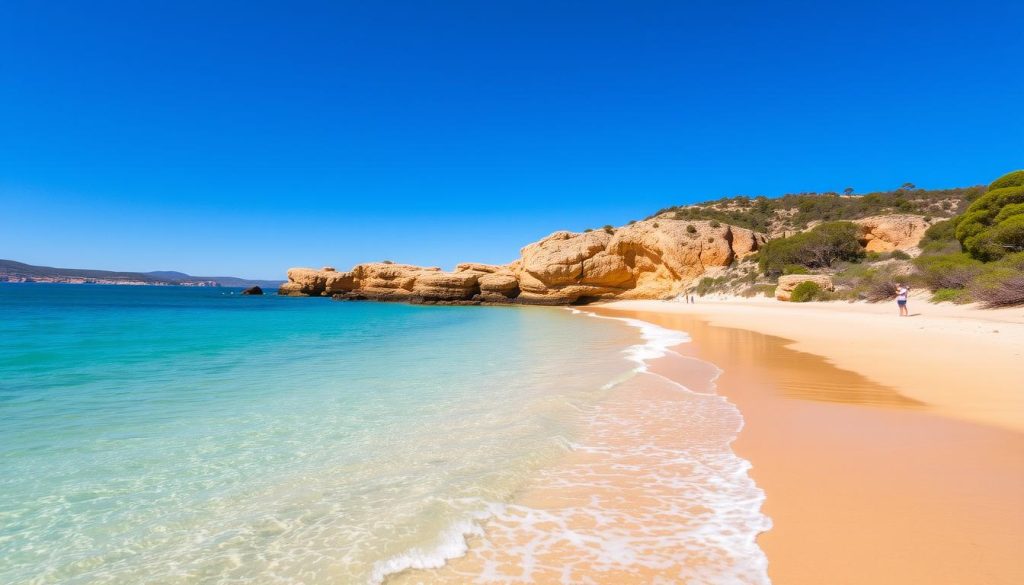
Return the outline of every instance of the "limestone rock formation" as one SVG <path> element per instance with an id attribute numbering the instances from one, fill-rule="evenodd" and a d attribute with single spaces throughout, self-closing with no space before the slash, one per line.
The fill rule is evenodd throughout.
<path id="1" fill-rule="evenodd" d="M 784 301 L 789 301 L 793 290 L 800 284 L 804 282 L 814 282 L 820 286 L 823 290 L 834 291 L 834 286 L 831 277 L 827 275 L 815 275 L 807 274 L 801 275 L 796 274 L 792 275 L 784 275 L 779 277 L 775 294 L 777 300 Z"/>
<path id="2" fill-rule="evenodd" d="M 678 294 L 710 268 L 728 266 L 736 259 L 756 252 L 765 241 L 764 234 L 715 222 L 658 218 L 635 223 L 622 228 L 580 233 L 561 231 L 523 247 L 518 260 L 506 265 L 461 263 L 451 273 L 440 269 L 388 263 L 359 264 L 347 272 L 325 269 L 294 268 L 288 271 L 288 282 L 281 286 L 279 295 L 333 296 L 339 298 L 389 300 L 430 303 L 481 303 L 567 304 L 614 298 L 666 298 Z"/>
<path id="3" fill-rule="evenodd" d="M 854 220 L 860 227 L 859 243 L 869 252 L 886 252 L 894 250 L 907 250 L 917 246 L 930 225 L 922 216 L 905 214 L 877 216 Z"/>

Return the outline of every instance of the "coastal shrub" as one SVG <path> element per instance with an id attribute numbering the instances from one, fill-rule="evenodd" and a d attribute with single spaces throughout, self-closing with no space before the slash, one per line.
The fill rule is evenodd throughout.
<path id="1" fill-rule="evenodd" d="M 687 224 L 686 229 L 687 233 L 692 234 L 698 233 L 697 232 L 697 228 L 692 224 Z"/>
<path id="2" fill-rule="evenodd" d="M 931 255 L 923 255 L 914 261 L 926 286 L 933 291 L 941 289 L 965 289 L 984 269 L 983 264 L 964 253 L 957 253 L 953 254 Z"/>
<path id="3" fill-rule="evenodd" d="M 797 264 L 788 264 L 783 267 L 782 274 L 786 275 L 803 274 L 809 274 L 810 270 L 804 266 Z"/>
<path id="4" fill-rule="evenodd" d="M 738 294 L 745 298 L 751 298 L 763 295 L 770 298 L 774 297 L 776 285 L 772 284 L 757 284 L 746 287 Z"/>
<path id="5" fill-rule="evenodd" d="M 955 235 L 962 245 L 964 250 L 974 258 L 984 261 L 993 261 L 1016 252 L 1024 251 L 1024 187 L 1024 170 L 1009 173 L 993 182 L 986 193 L 973 201 L 958 221 L 955 230 Z"/>
<path id="6" fill-rule="evenodd" d="M 864 252 L 857 238 L 859 231 L 858 226 L 851 222 L 831 222 L 820 224 L 811 230 L 788 237 L 769 241 L 759 250 L 759 265 L 764 274 L 774 276 L 781 274 L 785 266 L 795 264 L 810 268 L 829 268 L 837 261 L 856 261 L 864 256 Z"/>
<path id="7" fill-rule="evenodd" d="M 603 231 L 609 234 L 613 234 L 614 230 L 613 226 L 609 225 L 606 225 L 602 227 Z"/>
<path id="8" fill-rule="evenodd" d="M 711 228 L 717 228 L 721 226 L 720 222 L 716 220 L 711 220 L 709 224 Z"/>
<path id="9" fill-rule="evenodd" d="M 894 299 L 896 295 L 897 282 L 890 277 L 884 277 L 878 274 L 878 278 L 874 278 L 868 281 L 865 285 L 863 296 L 869 302 L 875 303 Z"/>
<path id="10" fill-rule="evenodd" d="M 653 222 L 652 225 L 653 228 L 657 228 L 659 227 L 659 223 L 657 222 Z"/>
<path id="11" fill-rule="evenodd" d="M 902 250 L 893 250 L 890 255 L 891 258 L 897 260 L 909 260 L 912 258 L 909 254 Z"/>
<path id="12" fill-rule="evenodd" d="M 593 232 L 593 229 L 591 228 L 587 228 L 582 231 L 585 233 L 589 233 Z"/>
<path id="13" fill-rule="evenodd" d="M 871 265 L 845 264 L 833 276 L 833 283 L 844 291 L 839 296 L 853 300 L 865 300 L 869 302 L 878 302 L 895 298 L 895 290 L 897 282 L 907 283 L 910 279 L 907 275 L 902 273 L 894 265 L 869 266 Z"/>
<path id="14" fill-rule="evenodd" d="M 392 260 L 386 259 L 381 261 L 382 264 L 389 264 L 387 265 L 394 264 L 394 263 Z"/>
<path id="15" fill-rule="evenodd" d="M 931 225 L 925 232 L 921 242 L 928 242 L 955 239 L 956 222 L 952 220 L 945 220 Z"/>
<path id="16" fill-rule="evenodd" d="M 926 231 L 919 245 L 923 255 L 936 254 L 950 254 L 962 252 L 962 247 L 955 234 L 956 228 L 959 221 L 959 216 L 950 220 L 942 221 L 932 225 Z"/>
<path id="17" fill-rule="evenodd" d="M 943 288 L 935 291 L 931 298 L 931 302 L 936 303 L 947 302 L 951 302 L 955 304 L 962 304 L 972 302 L 973 299 L 968 291 L 964 289 Z"/>
<path id="18" fill-rule="evenodd" d="M 984 271 L 970 284 L 970 291 L 973 297 L 980 301 L 988 308 L 1009 307 L 1013 306 L 1024 305 L 1024 252 L 1019 252 L 1006 256 L 997 262 L 986 265 Z"/>
<path id="19" fill-rule="evenodd" d="M 822 289 L 817 283 L 810 281 L 805 281 L 796 286 L 791 293 L 790 300 L 792 302 L 807 302 L 815 300 L 818 300 L 822 293 Z"/>
<path id="20" fill-rule="evenodd" d="M 713 277 L 705 277 L 700 280 L 696 286 L 695 291 L 698 296 L 705 296 L 708 294 L 715 292 L 721 292 L 724 286 L 728 283 L 729 279 L 727 276 Z"/>

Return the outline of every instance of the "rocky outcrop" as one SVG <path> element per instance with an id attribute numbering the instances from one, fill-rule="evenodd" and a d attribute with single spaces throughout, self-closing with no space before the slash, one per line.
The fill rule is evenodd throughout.
<path id="1" fill-rule="evenodd" d="M 834 287 L 831 277 L 827 275 L 784 275 L 779 277 L 775 293 L 776 299 L 782 301 L 789 301 L 793 290 L 800 284 L 804 282 L 813 282 L 819 285 L 822 290 L 833 291 Z"/>
<path id="2" fill-rule="evenodd" d="M 463 263 L 450 272 L 439 269 L 389 263 L 360 264 L 345 273 L 330 269 L 292 268 L 288 273 L 288 282 L 281 286 L 279 294 L 306 296 L 332 296 L 343 299 L 397 300 L 427 303 L 490 303 L 569 304 L 614 298 L 666 298 L 678 294 L 710 268 L 728 266 L 736 259 L 756 252 L 765 241 L 763 234 L 715 222 L 678 220 L 659 218 L 635 223 L 622 228 L 580 233 L 561 231 L 524 247 L 516 261 L 506 265 Z"/>
<path id="3" fill-rule="evenodd" d="M 264 294 L 262 288 L 258 286 L 253 286 L 246 289 L 241 292 L 242 295 L 247 295 L 260 296 Z"/>
<path id="4" fill-rule="evenodd" d="M 869 252 L 886 252 L 896 250 L 905 250 L 917 247 L 925 232 L 930 225 L 922 216 L 905 214 L 877 216 L 854 220 L 860 227 L 859 242 Z"/>

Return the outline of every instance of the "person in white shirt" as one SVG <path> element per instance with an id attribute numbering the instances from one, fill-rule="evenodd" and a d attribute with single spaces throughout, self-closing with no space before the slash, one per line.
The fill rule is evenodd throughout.
<path id="1" fill-rule="evenodd" d="M 897 297 L 897 303 L 899 310 L 899 316 L 908 316 L 908 311 L 906 306 L 908 293 L 910 288 L 899 282 L 896 289 Z"/>

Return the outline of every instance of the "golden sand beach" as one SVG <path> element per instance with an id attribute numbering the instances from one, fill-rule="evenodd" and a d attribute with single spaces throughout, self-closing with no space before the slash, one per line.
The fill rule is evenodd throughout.
<path id="1" fill-rule="evenodd" d="M 889 305 L 808 304 L 728 301 L 687 304 L 652 301 L 626 301 L 597 307 L 598 313 L 639 319 L 691 333 L 693 341 L 676 350 L 714 363 L 724 370 L 717 390 L 738 405 L 746 424 L 733 449 L 753 464 L 751 475 L 768 496 L 764 508 L 774 526 L 757 539 L 767 555 L 772 582 L 782 584 L 1024 583 L 1024 359 L 1024 311 L 991 311 L 920 304 L 911 310 L 915 317 L 899 319 Z M 661 372 L 686 384 L 687 371 L 663 368 Z"/>
<path id="2" fill-rule="evenodd" d="M 689 305 L 676 302 L 623 301 L 586 308 L 593 315 L 632 319 L 687 333 L 692 341 L 674 346 L 671 354 L 650 361 L 650 373 L 622 382 L 595 411 L 583 417 L 584 436 L 563 462 L 539 476 L 507 510 L 486 522 L 482 532 L 469 538 L 469 552 L 437 570 L 413 571 L 394 576 L 388 583 L 747 583 L 762 582 L 765 561 L 769 579 L 775 584 L 1008 584 L 1024 582 L 1024 445 L 1020 355 L 1024 344 L 1024 315 L 1019 311 L 980 311 L 972 308 L 917 305 L 911 318 L 897 318 L 887 305 L 807 304 L 730 300 Z M 722 500 L 752 498 L 767 517 L 755 542 L 701 541 L 701 525 L 743 509 L 702 510 L 686 501 L 686 488 L 716 484 L 700 474 L 707 461 L 684 461 L 679 455 L 715 445 L 715 438 L 731 441 L 741 415 L 742 430 L 731 446 L 743 465 L 704 469 L 714 475 L 742 474 L 757 484 L 716 487 Z M 746 528 L 762 521 L 747 508 Z M 705 393 L 728 399 L 715 404 Z"/>

